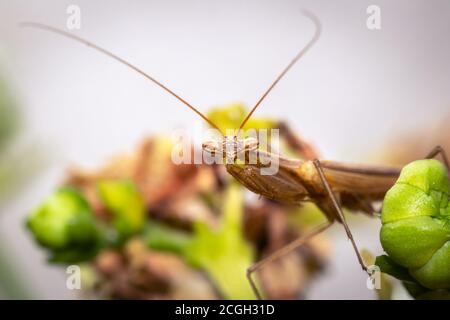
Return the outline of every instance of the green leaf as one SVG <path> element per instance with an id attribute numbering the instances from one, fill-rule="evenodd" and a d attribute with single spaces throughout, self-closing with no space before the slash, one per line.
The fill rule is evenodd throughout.
<path id="1" fill-rule="evenodd" d="M 379 267 L 381 272 L 388 274 L 402 281 L 415 282 L 415 281 L 410 275 L 408 269 L 401 266 L 394 262 L 389 256 L 384 255 L 376 257 L 375 264 Z"/>
<path id="2" fill-rule="evenodd" d="M 189 263 L 206 271 L 225 298 L 232 299 L 254 299 L 253 293 L 246 277 L 246 270 L 251 265 L 254 260 L 254 251 L 244 238 L 242 229 L 243 207 L 243 196 L 242 191 L 239 185 L 233 183 L 228 186 L 224 200 L 224 208 L 221 225 L 218 230 L 213 230 L 208 226 L 201 222 L 195 223 L 194 237 L 187 247 L 185 253 L 186 258 Z"/>
<path id="3" fill-rule="evenodd" d="M 186 252 L 186 248 L 191 240 L 191 235 L 187 232 L 178 230 L 153 221 L 150 221 L 145 229 L 145 241 L 148 247 L 155 250 L 172 252 L 178 254 L 183 254 Z"/>

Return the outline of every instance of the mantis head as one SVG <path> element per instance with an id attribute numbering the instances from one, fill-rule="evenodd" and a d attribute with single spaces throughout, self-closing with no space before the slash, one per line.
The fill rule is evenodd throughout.
<path id="1" fill-rule="evenodd" d="M 239 154 L 258 149 L 259 144 L 258 139 L 251 137 L 243 138 L 239 138 L 236 136 L 224 136 L 221 142 L 216 140 L 205 141 L 202 145 L 202 149 L 209 154 L 213 156 L 217 154 L 221 154 L 224 159 L 235 159 Z"/>

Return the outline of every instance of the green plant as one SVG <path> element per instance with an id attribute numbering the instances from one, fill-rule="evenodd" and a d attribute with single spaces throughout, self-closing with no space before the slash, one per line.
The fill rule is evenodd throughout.
<path id="1" fill-rule="evenodd" d="M 450 210 L 448 173 L 444 165 L 436 160 L 417 160 L 404 167 L 398 180 L 385 196 L 381 218 L 383 224 L 381 229 L 380 238 L 383 248 L 389 257 L 377 257 L 377 263 L 383 271 L 392 275 L 405 282 L 414 296 L 418 297 L 429 291 L 447 292 L 450 287 Z"/>
<path id="2" fill-rule="evenodd" d="M 82 261 L 90 258 L 96 254 L 99 248 L 100 240 L 100 232 L 90 207 L 87 202 L 77 190 L 67 187 L 62 187 L 46 199 L 43 204 L 33 211 L 27 221 L 27 226 L 33 234 L 37 242 L 50 250 L 52 254 L 51 260 L 55 262 L 61 262 L 66 263 Z"/>
<path id="3" fill-rule="evenodd" d="M 144 225 L 146 216 L 146 212 L 144 200 L 133 182 L 129 180 L 106 180 L 98 183 L 98 191 L 101 199 L 106 208 L 112 213 L 113 217 L 112 223 L 121 240 L 124 240 L 130 236 L 141 231 Z"/>
<path id="4" fill-rule="evenodd" d="M 223 202 L 223 210 L 219 225 L 217 229 L 212 228 L 202 221 L 195 222 L 193 233 L 190 234 L 150 222 L 147 231 L 146 244 L 153 249 L 174 252 L 184 257 L 189 264 L 205 271 L 224 297 L 228 299 L 255 299 L 245 275 L 247 269 L 254 261 L 254 250 L 244 237 L 242 222 L 244 201 L 241 187 L 235 183 L 230 183 L 227 187 Z"/>
<path id="5" fill-rule="evenodd" d="M 213 108 L 207 113 L 207 117 L 214 123 L 218 125 L 223 134 L 226 134 L 226 130 L 235 129 L 239 128 L 240 124 L 244 119 L 248 112 L 244 105 L 237 103 L 233 103 L 235 104 L 230 104 L 223 107 L 217 107 Z M 265 118 L 251 118 L 245 125 L 243 129 L 245 130 L 252 129 L 256 130 L 263 129 L 270 129 L 275 127 L 276 123 L 273 119 Z"/>

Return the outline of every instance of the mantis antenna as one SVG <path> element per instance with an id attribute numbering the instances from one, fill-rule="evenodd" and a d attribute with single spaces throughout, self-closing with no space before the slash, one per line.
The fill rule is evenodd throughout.
<path id="1" fill-rule="evenodd" d="M 185 105 L 193 111 L 203 119 L 209 124 L 220 132 L 222 131 L 211 121 L 202 113 L 196 108 L 178 95 L 173 91 L 160 82 L 137 67 L 109 51 L 98 46 L 82 38 L 62 30 L 44 24 L 32 22 L 25 22 L 20 24 L 21 26 L 26 27 L 30 27 L 48 31 L 58 34 L 76 41 L 86 45 L 104 54 L 137 72 L 149 80 L 154 83 L 174 97 Z"/>
<path id="2" fill-rule="evenodd" d="M 319 38 L 321 33 L 321 24 L 319 20 L 315 15 L 308 11 L 304 10 L 301 12 L 307 17 L 312 20 L 315 26 L 315 33 L 305 47 L 300 51 L 297 54 L 293 59 L 283 70 L 278 76 L 275 80 L 263 94 L 251 110 L 244 119 L 241 124 L 239 128 L 238 133 L 242 129 L 253 114 L 262 102 L 277 84 L 285 75 L 296 63 L 316 42 Z"/>

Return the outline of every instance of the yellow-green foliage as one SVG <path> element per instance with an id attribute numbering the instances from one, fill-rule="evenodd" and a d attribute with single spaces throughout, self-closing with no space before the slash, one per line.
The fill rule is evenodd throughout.
<path id="1" fill-rule="evenodd" d="M 255 254 L 251 245 L 245 240 L 242 223 L 244 202 L 242 189 L 238 184 L 230 183 L 227 188 L 223 201 L 223 210 L 219 225 L 216 230 L 200 220 L 194 224 L 194 229 L 192 234 L 171 228 L 152 221 L 148 225 L 146 229 L 146 245 L 155 250 L 169 251 L 181 255 L 191 265 L 205 271 L 225 299 L 253 299 L 254 296 L 246 276 L 246 270 L 254 261 Z"/>
<path id="2" fill-rule="evenodd" d="M 226 299 L 253 299 L 254 297 L 250 286 L 246 278 L 246 270 L 254 262 L 254 253 L 252 247 L 244 238 L 242 227 L 243 209 L 244 200 L 242 191 L 239 185 L 235 184 L 230 184 L 224 198 L 224 206 L 221 224 L 218 230 L 213 230 L 203 223 L 200 222 L 195 225 L 194 237 L 187 247 L 185 254 L 188 261 L 192 264 L 205 270 L 219 289 Z"/>
<path id="3" fill-rule="evenodd" d="M 230 104 L 223 107 L 217 107 L 212 109 L 207 113 L 207 117 L 214 123 L 219 127 L 223 134 L 227 134 L 227 130 L 231 130 L 238 129 L 248 112 L 243 104 L 237 103 L 233 103 L 235 104 Z M 251 117 L 244 127 L 244 130 L 253 129 L 257 130 L 262 129 L 269 129 L 274 128 L 276 122 L 272 119 L 265 118 Z"/>

